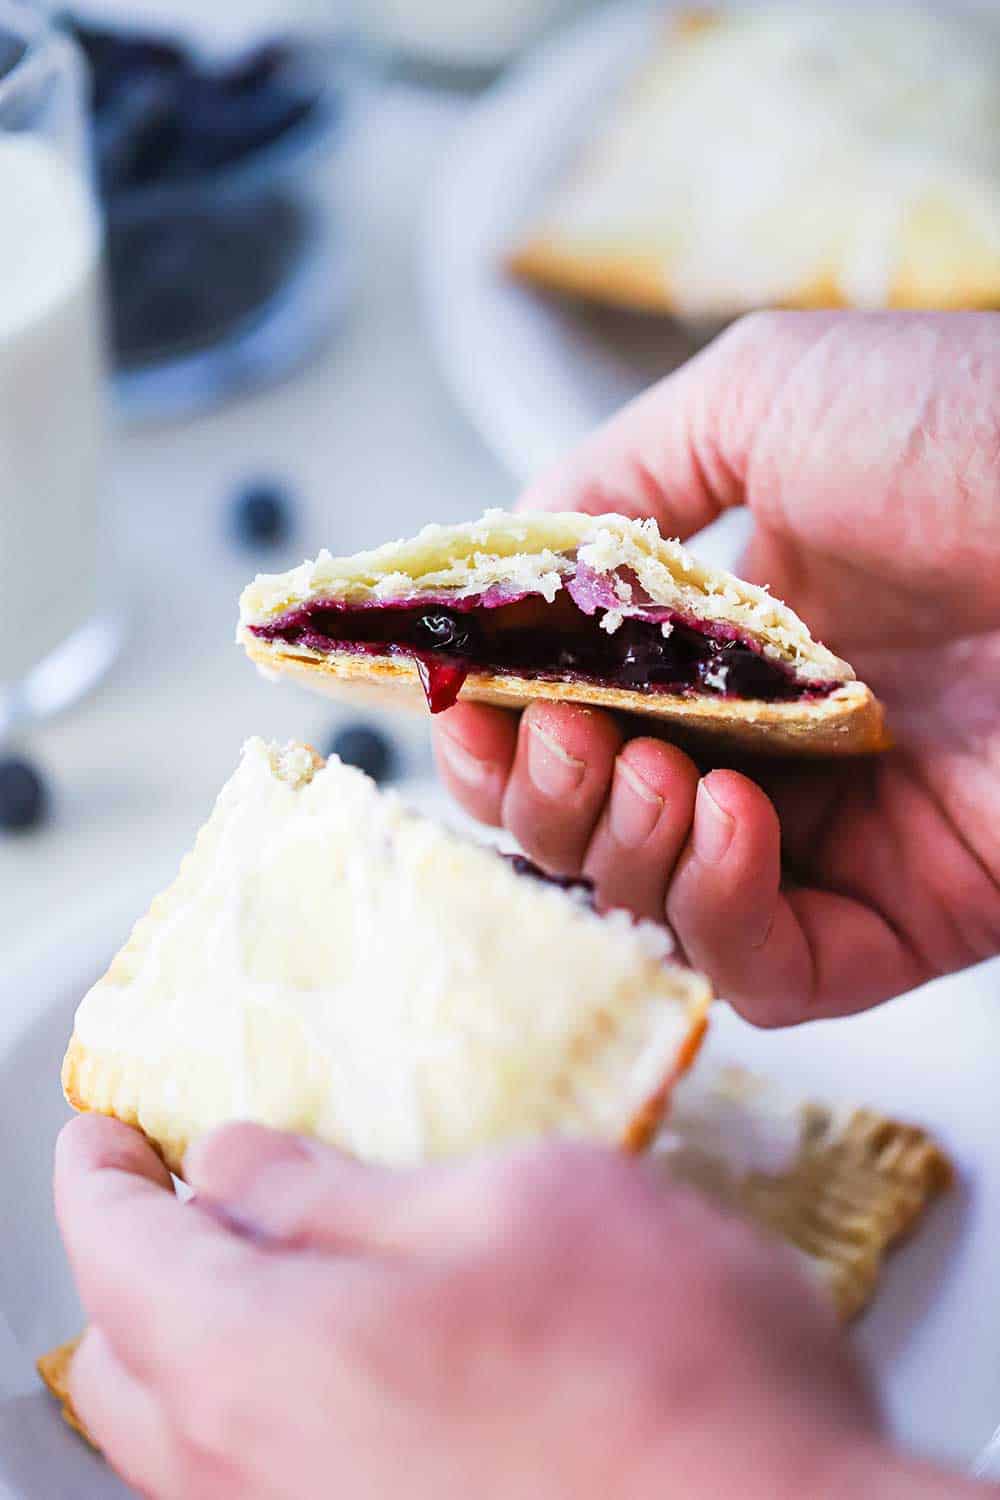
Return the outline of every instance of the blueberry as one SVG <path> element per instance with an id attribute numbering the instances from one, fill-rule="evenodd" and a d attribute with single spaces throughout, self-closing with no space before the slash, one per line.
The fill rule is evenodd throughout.
<path id="1" fill-rule="evenodd" d="M 795 696 L 795 685 L 791 678 L 778 667 L 752 650 L 738 643 L 728 642 L 716 646 L 711 656 L 702 664 L 699 674 L 702 684 L 720 693 L 745 699 L 754 698 L 772 701 Z"/>
<path id="2" fill-rule="evenodd" d="M 379 783 L 390 779 L 395 769 L 395 750 L 390 740 L 374 726 L 359 723 L 347 726 L 334 734 L 328 747 L 328 754 L 337 756 L 346 764 L 359 768 Z"/>
<path id="3" fill-rule="evenodd" d="M 0 761 L 0 829 L 8 832 L 25 831 L 37 826 L 44 818 L 47 800 L 45 785 L 37 770 L 27 760 L 11 756 Z"/>
<path id="4" fill-rule="evenodd" d="M 522 854 L 501 854 L 502 858 L 512 865 L 517 873 L 556 887 L 581 898 L 586 905 L 595 908 L 595 884 L 589 877 L 560 876 L 548 873 Z"/>
<path id="5" fill-rule="evenodd" d="M 292 530 L 292 508 L 288 492 L 278 481 L 259 480 L 247 485 L 236 498 L 233 508 L 233 527 L 237 540 L 245 546 L 260 547 L 278 547 L 287 540 Z"/>
<path id="6" fill-rule="evenodd" d="M 468 649 L 470 642 L 470 633 L 466 625 L 460 622 L 450 613 L 443 611 L 427 612 L 421 616 L 418 623 L 421 632 L 432 648 L 459 652 Z"/>

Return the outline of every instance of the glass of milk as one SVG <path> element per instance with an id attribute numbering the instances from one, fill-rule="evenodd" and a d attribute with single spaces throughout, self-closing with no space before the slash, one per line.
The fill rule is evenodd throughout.
<path id="1" fill-rule="evenodd" d="M 84 115 L 85 73 L 74 45 L 28 0 L 0 0 L 0 735 L 62 707 L 94 683 L 116 653 L 117 629 L 105 606 L 100 565 L 104 550 L 101 528 L 106 426 L 106 389 L 99 271 L 101 236 L 89 175 Z"/>

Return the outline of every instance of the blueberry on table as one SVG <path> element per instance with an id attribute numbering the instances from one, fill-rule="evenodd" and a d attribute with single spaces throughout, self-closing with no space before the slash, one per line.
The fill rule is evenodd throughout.
<path id="1" fill-rule="evenodd" d="M 387 781 L 395 769 L 395 752 L 389 739 L 374 726 L 363 724 L 348 725 L 336 733 L 330 742 L 327 753 L 338 757 L 344 763 L 361 769 L 377 782 Z"/>
<path id="2" fill-rule="evenodd" d="M 44 782 L 34 767 L 24 759 L 11 756 L 0 760 L 0 830 L 11 832 L 25 831 L 40 824 L 45 814 L 47 798 Z"/>
<path id="3" fill-rule="evenodd" d="M 287 540 L 292 530 L 292 505 L 287 491 L 279 483 L 261 480 L 247 485 L 236 498 L 233 509 L 233 527 L 237 540 L 245 546 L 277 547 Z"/>

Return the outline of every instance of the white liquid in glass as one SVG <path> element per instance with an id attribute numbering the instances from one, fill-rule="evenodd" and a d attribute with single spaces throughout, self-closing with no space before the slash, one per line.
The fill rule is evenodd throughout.
<path id="1" fill-rule="evenodd" d="M 100 231 L 84 184 L 43 140 L 0 132 L 0 685 L 15 682 L 98 611 L 99 518 L 106 416 L 98 273 Z"/>

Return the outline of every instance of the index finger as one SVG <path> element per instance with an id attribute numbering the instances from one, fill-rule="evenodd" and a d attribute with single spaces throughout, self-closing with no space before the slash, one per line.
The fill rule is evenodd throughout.
<path id="1" fill-rule="evenodd" d="M 204 1327 L 209 1302 L 215 1316 L 226 1298 L 250 1299 L 256 1280 L 257 1255 L 250 1244 L 221 1222 L 175 1197 L 167 1170 L 145 1140 L 133 1129 L 98 1114 L 75 1117 L 62 1131 L 57 1144 L 55 1166 L 55 1203 L 60 1227 L 87 1316 L 99 1326 L 127 1366 L 141 1379 L 177 1359 Z"/>

